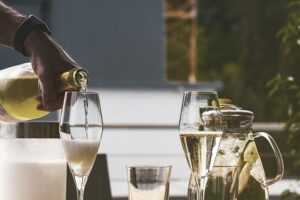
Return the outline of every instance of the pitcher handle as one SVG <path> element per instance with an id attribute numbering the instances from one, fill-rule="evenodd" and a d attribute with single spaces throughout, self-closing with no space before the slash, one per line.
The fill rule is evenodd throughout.
<path id="1" fill-rule="evenodd" d="M 269 143 L 272 149 L 276 159 L 277 165 L 277 174 L 274 178 L 267 181 L 267 185 L 269 186 L 282 179 L 282 178 L 284 174 L 284 166 L 283 159 L 278 146 L 277 145 L 274 139 L 268 133 L 262 132 L 256 132 L 258 133 L 254 133 L 254 138 L 262 137 L 266 139 Z"/>

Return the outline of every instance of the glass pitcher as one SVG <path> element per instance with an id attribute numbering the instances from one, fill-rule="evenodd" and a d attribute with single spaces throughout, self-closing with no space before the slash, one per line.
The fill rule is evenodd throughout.
<path id="1" fill-rule="evenodd" d="M 252 124 L 254 117 L 253 112 L 236 108 L 233 110 L 222 110 L 222 118 L 223 134 L 215 164 L 215 166 L 236 166 L 241 168 L 239 179 L 238 196 L 238 200 L 247 200 L 251 199 L 260 200 L 269 200 L 268 186 L 273 184 L 282 178 L 284 171 L 284 166 L 282 157 L 279 149 L 273 138 L 268 134 L 264 132 L 252 133 Z M 254 140 L 259 137 L 261 137 L 267 140 L 273 150 L 277 164 L 277 174 L 274 178 L 267 180 L 261 159 Z"/>

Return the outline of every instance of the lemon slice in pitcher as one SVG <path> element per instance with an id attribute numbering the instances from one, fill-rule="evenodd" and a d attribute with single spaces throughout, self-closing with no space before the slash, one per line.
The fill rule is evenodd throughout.
<path id="1" fill-rule="evenodd" d="M 251 174 L 252 167 L 259 158 L 258 152 L 254 141 L 249 141 L 244 150 L 242 158 L 244 163 L 245 163 L 241 169 L 239 180 L 239 190 L 238 188 L 239 194 L 247 187 Z"/>

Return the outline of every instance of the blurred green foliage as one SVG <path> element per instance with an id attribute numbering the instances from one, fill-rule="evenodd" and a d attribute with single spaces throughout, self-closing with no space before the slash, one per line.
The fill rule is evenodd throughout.
<path id="1" fill-rule="evenodd" d="M 299 170 L 300 164 L 300 0 L 290 0 L 286 1 L 278 0 L 225 0 L 200 0 L 198 7 L 198 26 L 197 55 L 198 81 L 206 81 L 221 80 L 224 84 L 224 88 L 218 92 L 220 97 L 232 99 L 234 104 L 253 111 L 255 115 L 255 121 L 275 121 L 286 122 L 284 133 L 287 137 L 288 146 L 287 150 L 291 149 L 295 161 L 293 169 Z M 174 64 L 172 55 L 180 56 L 184 51 L 184 47 L 180 53 L 176 47 L 167 42 L 167 71 L 169 80 L 186 81 L 188 74 L 188 56 L 180 63 Z M 168 36 L 174 36 L 166 40 L 177 38 L 172 32 L 176 31 L 178 37 L 184 29 L 184 37 L 189 38 L 189 24 L 185 23 L 183 29 L 179 28 L 174 30 L 167 26 Z M 282 199 L 300 200 L 300 195 L 292 191 L 285 191 L 282 195 Z M 185 38 L 185 44 L 188 44 L 189 40 Z"/>
<path id="2" fill-rule="evenodd" d="M 300 168 L 300 147 L 299 143 L 300 139 L 300 88 L 293 76 L 285 77 L 279 74 L 269 81 L 267 85 L 270 89 L 269 94 L 268 94 L 270 98 L 278 98 L 285 99 L 280 106 L 284 110 L 287 115 L 286 123 L 284 128 L 284 132 L 288 134 L 287 141 L 294 157 L 296 158 L 294 164 L 296 168 Z"/>
<path id="3" fill-rule="evenodd" d="M 296 67 L 300 61 L 295 55 L 300 55 L 295 49 L 297 49 L 296 41 L 293 42 L 293 35 L 287 36 L 288 29 L 294 29 L 299 27 L 295 25 L 299 22 L 300 17 L 294 16 L 289 28 L 280 29 L 285 26 L 287 18 L 291 18 L 290 14 L 286 8 L 286 1 L 278 0 L 225 0 L 200 0 L 198 6 L 198 15 L 197 66 L 198 72 L 197 77 L 198 81 L 210 81 L 221 80 L 224 84 L 224 88 L 218 92 L 220 97 L 231 98 L 235 104 L 255 112 L 255 121 L 285 121 L 287 116 L 284 109 L 278 106 L 282 104 L 282 98 L 268 98 L 268 89 L 266 86 L 267 81 L 271 79 L 278 73 L 283 74 L 282 76 L 293 75 L 299 84 L 300 67 Z M 182 47 L 175 46 L 172 40 L 177 37 L 188 45 L 189 27 L 190 24 L 186 22 L 181 24 L 177 29 L 172 29 L 174 26 L 167 25 L 167 79 L 175 81 L 186 81 L 189 71 L 189 63 L 187 54 Z M 294 44 L 290 51 L 280 40 L 285 40 Z M 174 59 L 185 53 L 186 57 L 179 62 L 174 62 Z"/>
<path id="4" fill-rule="evenodd" d="M 292 150 L 293 155 L 296 157 L 295 164 L 296 167 L 300 167 L 300 147 L 299 143 L 300 139 L 300 83 L 299 85 L 300 75 L 299 71 L 300 63 L 300 0 L 290 0 L 287 7 L 289 12 L 286 24 L 279 32 L 278 36 L 280 38 L 284 48 L 287 61 L 285 67 L 285 71 L 282 71 L 267 83 L 267 87 L 269 88 L 269 94 L 268 94 L 271 99 L 279 99 L 281 103 L 277 108 L 277 110 L 280 110 L 283 116 L 286 116 L 285 132 L 288 133 L 288 142 Z"/>
<path id="5" fill-rule="evenodd" d="M 189 45 L 190 23 L 187 21 L 168 20 L 167 32 L 167 36 L 166 45 L 168 50 L 166 51 L 167 63 L 167 69 L 166 75 L 167 73 L 167 79 L 171 81 L 178 81 L 178 80 L 182 81 L 186 81 L 189 73 L 188 63 L 189 63 L 188 51 L 187 46 Z"/>
<path id="6" fill-rule="evenodd" d="M 278 35 L 281 40 L 284 49 L 287 62 L 286 63 L 284 72 L 283 70 L 266 84 L 269 89 L 269 96 L 272 99 L 276 98 L 281 100 L 282 103 L 278 106 L 278 110 L 280 109 L 283 114 L 287 116 L 284 130 L 288 136 L 287 140 L 289 147 L 290 145 L 292 155 L 295 157 L 294 164 L 295 168 L 299 169 L 300 165 L 300 147 L 299 143 L 300 139 L 300 83 L 299 85 L 300 75 L 299 71 L 300 63 L 300 0 L 290 0 L 287 6 L 289 12 L 288 13 L 287 21 L 285 25 L 279 32 Z M 282 195 L 281 199 L 300 200 L 300 194 L 290 190 L 286 190 Z"/>

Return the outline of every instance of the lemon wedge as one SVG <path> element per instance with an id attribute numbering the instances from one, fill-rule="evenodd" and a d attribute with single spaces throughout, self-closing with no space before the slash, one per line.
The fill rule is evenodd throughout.
<path id="1" fill-rule="evenodd" d="M 245 149 L 244 150 L 243 156 L 244 162 L 246 162 L 252 165 L 254 164 L 259 157 L 257 149 L 254 141 L 249 141 Z"/>

